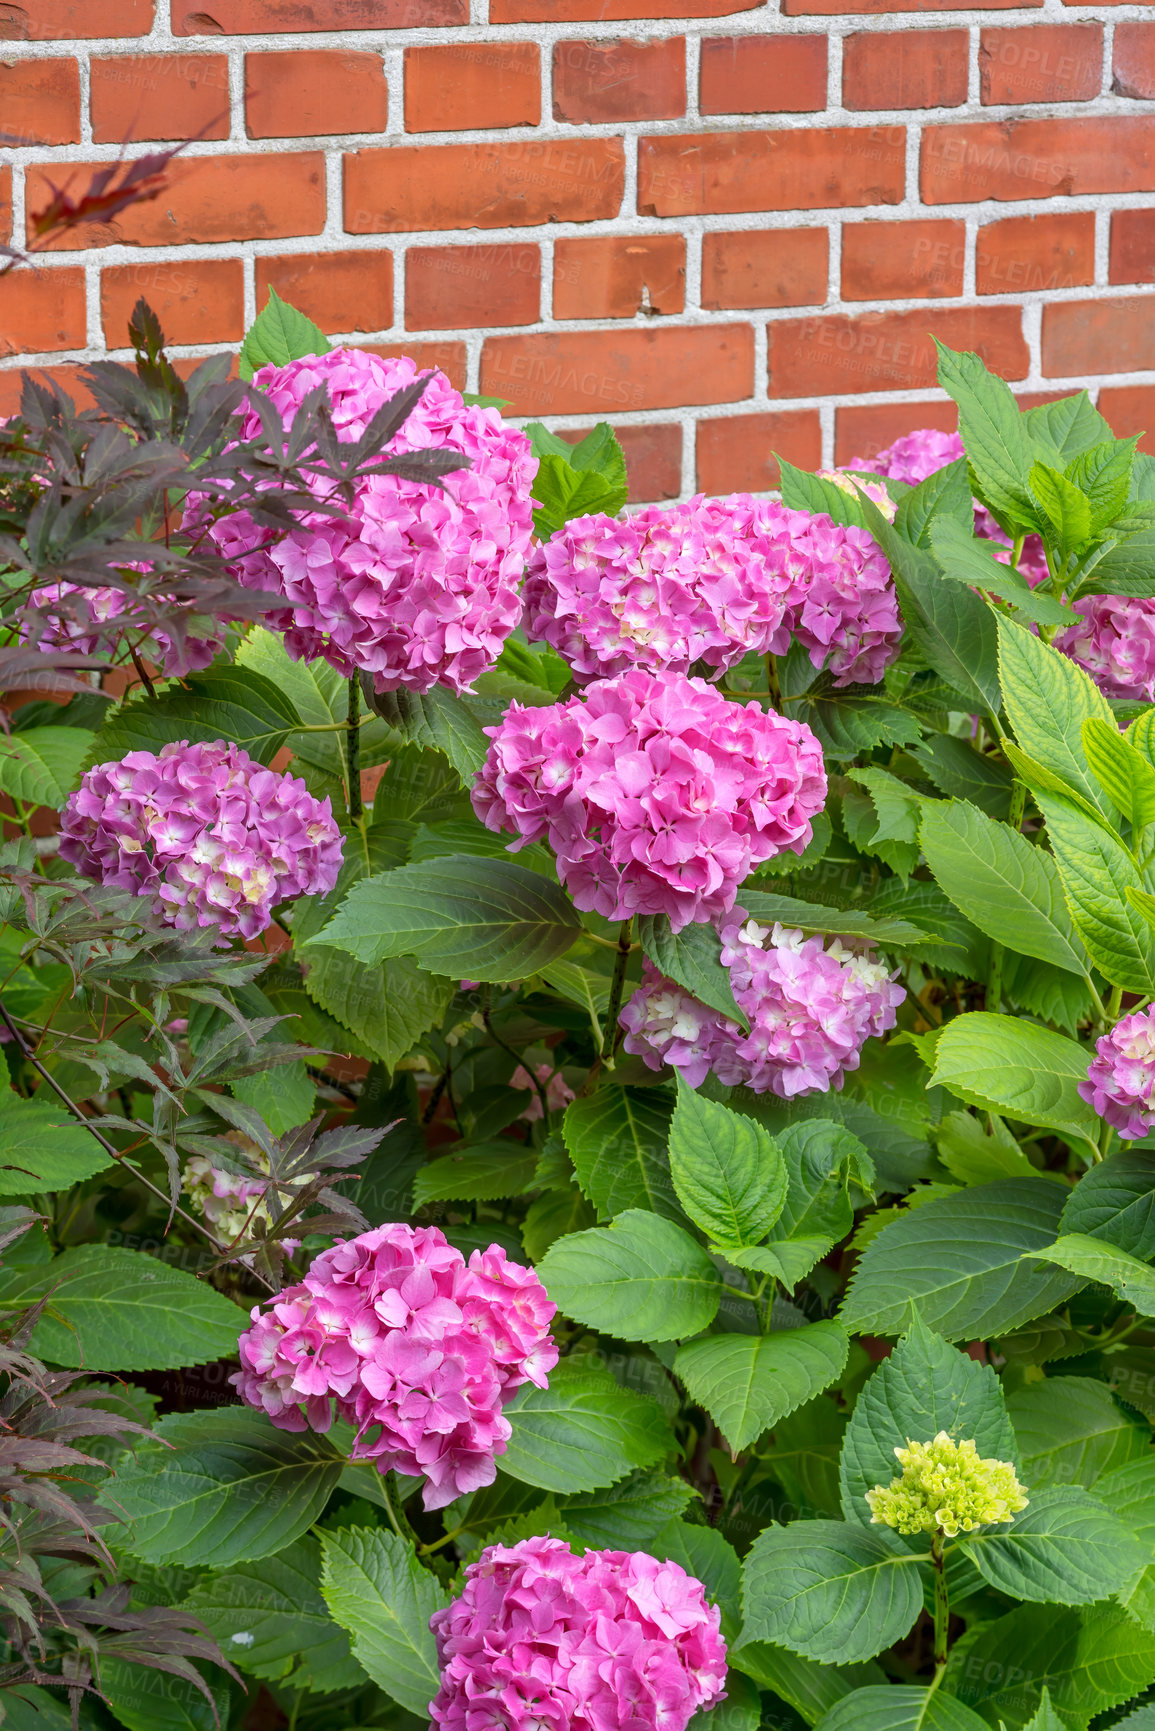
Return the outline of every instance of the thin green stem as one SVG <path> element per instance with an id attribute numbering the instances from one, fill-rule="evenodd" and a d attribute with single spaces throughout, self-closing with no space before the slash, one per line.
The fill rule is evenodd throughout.
<path id="1" fill-rule="evenodd" d="M 1026 537 L 1026 530 L 1015 537 L 1012 550 L 1010 565 L 1012 569 L 1018 570 Z"/>
<path id="2" fill-rule="evenodd" d="M 612 1067 L 613 1055 L 617 1040 L 618 1029 L 617 1024 L 623 996 L 626 972 L 632 948 L 632 918 L 622 922 L 619 932 L 615 965 L 612 978 L 603 1036 L 601 1056 L 606 1063 Z"/>
<path id="3" fill-rule="evenodd" d="M 767 690 L 773 709 L 781 710 L 781 694 L 776 662 L 776 657 L 770 653 L 766 654 Z"/>
<path id="4" fill-rule="evenodd" d="M 360 778 L 360 742 L 359 738 L 361 697 L 358 677 L 354 675 L 348 682 L 348 718 L 346 726 L 346 742 L 348 793 L 348 814 L 351 823 L 360 823 L 363 811 Z"/>
<path id="5" fill-rule="evenodd" d="M 937 1675 L 946 1664 L 948 1655 L 948 1638 L 950 1607 L 943 1552 L 944 1542 L 942 1533 L 937 1533 L 932 1537 L 931 1556 L 934 1578 L 934 1660 Z"/>

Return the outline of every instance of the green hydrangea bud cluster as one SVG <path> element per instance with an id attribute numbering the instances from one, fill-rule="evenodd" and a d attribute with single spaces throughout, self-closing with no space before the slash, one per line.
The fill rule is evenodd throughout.
<path id="1" fill-rule="evenodd" d="M 909 1536 L 922 1531 L 956 1536 L 960 1531 L 970 1532 L 987 1525 L 1006 1522 L 1029 1505 L 1027 1497 L 1011 1463 L 979 1456 L 973 1439 L 956 1443 L 942 1430 L 930 1443 L 911 1442 L 894 1450 L 903 1472 L 886 1487 L 879 1485 L 865 1494 L 875 1524 L 886 1524 Z"/>

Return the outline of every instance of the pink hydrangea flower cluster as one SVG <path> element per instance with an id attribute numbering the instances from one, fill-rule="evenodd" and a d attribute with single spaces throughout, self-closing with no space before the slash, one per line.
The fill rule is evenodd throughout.
<path id="1" fill-rule="evenodd" d="M 167 743 L 158 755 L 138 750 L 89 770 L 63 808 L 59 854 L 86 876 L 151 898 L 163 921 L 179 929 L 216 927 L 222 937 L 253 938 L 269 926 L 274 905 L 299 894 L 324 895 L 335 886 L 344 846 L 328 800 L 314 799 L 301 779 L 266 769 L 233 743 Z"/>
<path id="2" fill-rule="evenodd" d="M 296 659 L 323 657 L 343 676 L 369 672 L 379 693 L 404 688 L 423 693 L 439 683 L 463 691 L 494 663 L 521 613 L 518 589 L 532 534 L 532 486 L 537 466 L 525 434 L 505 424 L 495 409 L 467 405 L 442 373 L 434 372 L 422 398 L 382 455 L 453 447 L 469 458 L 470 468 L 451 472 L 440 489 L 385 474 L 362 479 L 347 518 L 303 514 L 300 525 L 272 547 L 245 511 L 222 517 L 208 531 L 244 586 L 280 592 L 286 603 L 267 615 Z M 325 355 L 259 369 L 252 382 L 271 398 L 288 425 L 309 391 L 325 386 L 338 437 L 349 442 L 362 434 L 375 412 L 419 375 L 411 358 L 383 359 L 362 350 L 339 348 Z M 260 419 L 251 409 L 242 419 L 242 436 L 257 435 Z"/>
<path id="3" fill-rule="evenodd" d="M 829 666 L 839 684 L 877 681 L 898 651 L 901 629 L 889 566 L 873 539 L 859 529 L 835 526 L 830 520 L 741 493 L 723 499 L 698 496 L 674 508 L 653 507 L 624 519 L 597 514 L 572 520 L 532 554 L 524 591 L 526 633 L 555 647 L 582 682 L 641 666 L 686 672 L 699 660 L 720 671 L 735 665 L 747 652 L 784 654 L 793 634 L 805 645 L 815 666 Z"/>
<path id="4" fill-rule="evenodd" d="M 846 1072 L 858 1067 L 863 1042 L 895 1026 L 897 1007 L 907 995 L 883 964 L 851 950 L 836 938 L 828 944 L 781 925 L 761 926 L 737 907 L 720 927 L 722 963 L 727 966 L 735 999 L 750 1023 L 750 1033 L 695 999 L 646 963 L 641 986 L 624 1007 L 620 1020 L 626 1030 L 625 1047 L 655 1069 L 669 1063 L 697 1087 L 711 1070 L 725 1085 L 743 1085 L 758 1093 L 771 1092 L 783 1098 L 842 1087 Z"/>
<path id="5" fill-rule="evenodd" d="M 724 1693 L 727 1648 L 719 1632 L 720 1611 L 708 1604 L 702 1584 L 672 1561 L 659 1561 L 644 1552 L 588 1551 L 579 1558 L 559 1539 L 538 1536 L 510 1546 L 491 1545 L 466 1569 L 464 1590 L 454 1602 L 431 1617 L 442 1675 L 439 1691 L 429 1709 L 434 1724 L 466 1731 L 502 1726 L 503 1731 L 683 1731 L 697 1711 L 713 1705 Z"/>
<path id="6" fill-rule="evenodd" d="M 870 472 L 915 485 L 966 454 L 961 435 L 929 428 L 917 430 L 900 438 L 872 459 L 855 457 L 849 465 L 850 470 Z M 1038 535 L 1028 535 L 1024 543 L 1019 563 L 1019 570 L 1033 586 L 1049 576 L 1043 543 Z M 986 508 L 975 503 L 975 534 L 1007 548 L 1011 547 L 1011 541 Z"/>
<path id="7" fill-rule="evenodd" d="M 37 647 L 46 654 L 65 650 L 90 655 L 109 642 L 109 634 L 102 628 L 115 619 L 139 635 L 138 610 L 131 595 L 110 585 L 84 590 L 80 586 L 64 581 L 33 590 L 29 598 L 29 607 L 46 608 L 70 595 L 83 596 L 83 601 L 45 616 Z M 223 632 L 210 631 L 205 637 L 186 637 L 183 643 L 175 643 L 164 630 L 154 629 L 138 648 L 145 658 L 163 669 L 166 674 L 178 678 L 207 667 L 224 646 Z M 31 634 L 26 625 L 21 636 L 27 641 Z"/>
<path id="8" fill-rule="evenodd" d="M 1155 1008 L 1123 1017 L 1109 1032 L 1097 1041 L 1095 1055 L 1089 1066 L 1087 1079 L 1078 1085 L 1078 1092 L 1100 1117 L 1113 1126 L 1124 1140 L 1143 1138 L 1155 1125 Z"/>
<path id="9" fill-rule="evenodd" d="M 618 920 L 637 914 L 667 914 L 674 929 L 724 913 L 732 906 L 738 885 L 758 864 L 784 850 L 802 852 L 812 835 L 811 818 L 823 807 L 827 784 L 820 745 L 805 724 L 725 699 L 707 682 L 674 673 L 636 670 L 590 685 L 584 694 L 546 707 L 523 707 L 514 701 L 500 724 L 488 730 L 492 743 L 472 793 L 474 809 L 489 829 L 513 831 L 520 846 L 544 837 L 557 857 L 558 872 L 578 907 Z"/>
<path id="10" fill-rule="evenodd" d="M 1155 599 L 1096 594 L 1077 601 L 1074 607 L 1083 616 L 1079 624 L 1068 626 L 1056 635 L 1053 644 L 1086 670 L 1108 698 L 1155 700 Z"/>
<path id="11" fill-rule="evenodd" d="M 509 1261 L 498 1245 L 472 1252 L 468 1264 L 438 1229 L 388 1224 L 329 1249 L 316 1258 L 303 1282 L 284 1290 L 265 1312 L 254 1306 L 251 1328 L 239 1338 L 240 1371 L 232 1379 L 244 1402 L 265 1411 L 277 1427 L 292 1431 L 329 1429 L 333 1410 L 357 1428 L 355 1458 L 374 1461 L 379 1471 L 426 1477 L 423 1502 L 431 1510 L 495 1480 L 494 1456 L 504 1451 L 512 1431 L 501 1406 L 527 1380 L 542 1388 L 559 1355 L 548 1330 L 555 1311 L 534 1271 Z"/>

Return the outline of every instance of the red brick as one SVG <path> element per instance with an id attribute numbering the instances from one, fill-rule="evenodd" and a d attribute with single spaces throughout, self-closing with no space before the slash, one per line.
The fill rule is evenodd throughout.
<path id="1" fill-rule="evenodd" d="M 460 228 L 521 226 L 553 221 L 594 221 L 618 216 L 624 188 L 624 150 L 620 138 L 592 137 L 525 142 L 481 142 L 419 147 L 402 145 L 350 153 L 345 157 L 344 226 L 349 233 L 393 233 Z"/>
<path id="2" fill-rule="evenodd" d="M 811 396 L 922 388 L 936 383 L 937 357 L 931 333 L 956 350 L 976 350 L 991 369 L 1010 379 L 1025 376 L 1030 362 L 1022 331 L 1021 308 L 987 306 L 983 308 L 945 308 L 934 311 L 873 312 L 855 316 L 830 314 L 769 325 L 769 378 L 771 396 Z"/>
<path id="3" fill-rule="evenodd" d="M 851 14 L 858 15 L 889 15 L 894 13 L 945 12 L 972 9 L 971 0 L 784 0 L 783 11 L 786 16 Z M 985 0 L 983 10 L 1026 10 L 1043 5 L 1043 0 Z"/>
<path id="4" fill-rule="evenodd" d="M 465 343 L 451 341 L 413 342 L 404 340 L 396 343 L 368 343 L 361 345 L 370 352 L 386 358 L 408 357 L 414 361 L 419 370 L 440 369 L 458 390 L 464 391 L 467 378 L 467 356 Z"/>
<path id="5" fill-rule="evenodd" d="M 685 239 L 679 233 L 595 238 L 559 238 L 555 244 L 553 306 L 555 318 L 629 318 L 646 308 L 660 314 L 679 314 L 685 309 Z"/>
<path id="6" fill-rule="evenodd" d="M 964 29 L 858 32 L 845 38 L 843 53 L 843 101 L 848 110 L 861 111 L 958 106 L 966 102 L 968 87 L 969 35 Z"/>
<path id="7" fill-rule="evenodd" d="M 405 327 L 409 330 L 452 330 L 490 325 L 496 327 L 534 323 L 541 317 L 541 259 L 538 245 L 505 242 L 476 246 L 411 247 L 406 254 Z"/>
<path id="8" fill-rule="evenodd" d="M 386 331 L 393 323 L 393 261 L 390 252 L 361 250 L 354 252 L 268 256 L 256 258 L 256 296 L 258 309 L 266 304 L 270 287 L 282 298 L 314 320 L 327 333 Z"/>
<path id="9" fill-rule="evenodd" d="M 800 112 L 820 111 L 826 108 L 828 47 L 826 35 L 778 35 L 769 36 L 705 38 L 701 44 L 699 108 L 702 114 Z"/>
<path id="10" fill-rule="evenodd" d="M 325 218 L 324 158 L 320 152 L 281 152 L 276 155 L 179 157 L 168 169 L 168 185 L 157 199 L 125 210 L 110 226 L 102 225 L 64 238 L 72 249 L 115 243 L 157 245 L 276 238 L 320 232 Z M 44 205 L 50 197 L 48 181 L 60 182 L 60 164 L 30 166 L 27 172 L 26 205 L 31 212 Z M 67 164 L 67 171 L 77 190 L 96 169 L 107 164 Z"/>
<path id="11" fill-rule="evenodd" d="M 1146 21 L 1124 20 L 1116 25 L 1114 35 L 1113 66 L 1113 92 L 1124 97 L 1147 100 L 1155 99 L 1155 23 Z"/>
<path id="12" fill-rule="evenodd" d="M 1147 210 L 1114 211 L 1111 218 L 1109 264 L 1109 280 L 1113 283 L 1149 283 L 1155 276 L 1155 211 Z"/>
<path id="13" fill-rule="evenodd" d="M 155 0 L 0 0 L 0 41 L 37 41 L 128 37 L 145 35 L 151 30 L 155 17 Z"/>
<path id="14" fill-rule="evenodd" d="M 84 346 L 86 341 L 86 299 L 83 269 L 70 267 L 58 269 L 19 267 L 0 280 L 0 356 L 57 351 Z"/>
<path id="15" fill-rule="evenodd" d="M 98 142 L 118 142 L 129 137 L 136 140 L 172 140 L 195 136 L 213 139 L 228 137 L 230 100 L 228 61 L 223 54 L 141 54 L 93 59 L 91 66 L 91 103 L 93 138 Z"/>
<path id="16" fill-rule="evenodd" d="M 1102 192 L 1155 191 L 1155 118 L 1110 117 L 1067 119 L 1019 119 L 926 127 L 922 137 L 921 188 L 924 204 L 1032 199 L 1053 196 L 1084 196 Z"/>
<path id="17" fill-rule="evenodd" d="M 588 22 L 605 23 L 628 19 L 651 19 L 714 18 L 760 9 L 766 0 L 490 0 L 490 23 L 561 22 Z"/>
<path id="18" fill-rule="evenodd" d="M 493 41 L 488 43 L 414 46 L 405 49 L 405 129 L 410 132 L 466 130 L 539 124 L 541 116 L 540 50 L 537 44 Z"/>
<path id="19" fill-rule="evenodd" d="M 738 309 L 822 304 L 827 297 L 829 238 L 826 229 L 765 229 L 745 231 L 707 233 L 703 239 L 701 304 L 708 309 Z"/>
<path id="20" fill-rule="evenodd" d="M 842 225 L 842 298 L 849 301 L 956 297 L 962 294 L 966 239 L 965 224 L 961 221 L 931 220 L 903 222 L 867 222 Z"/>
<path id="21" fill-rule="evenodd" d="M 724 494 L 736 491 L 765 492 L 779 486 L 780 473 L 775 454 L 806 470 L 818 469 L 822 458 L 822 435 L 818 410 L 808 409 L 740 415 L 697 422 L 696 463 L 698 489 L 710 494 Z"/>
<path id="22" fill-rule="evenodd" d="M 101 278 L 102 325 L 109 348 L 127 347 L 127 325 L 136 301 L 143 295 L 158 316 L 168 341 L 179 345 L 239 341 L 244 333 L 244 301 L 243 266 L 240 259 L 212 260 L 182 258 L 104 268 Z"/>
<path id="23" fill-rule="evenodd" d="M 639 142 L 638 213 L 660 217 L 767 210 L 812 210 L 842 206 L 896 204 L 903 198 L 905 183 L 905 129 L 888 126 L 881 140 L 875 129 L 838 128 L 727 132 L 643 137 Z"/>
<path id="24" fill-rule="evenodd" d="M 629 487 L 628 503 L 653 503 L 675 498 L 681 493 L 682 429 L 676 424 L 658 423 L 615 427 L 615 431 L 625 457 Z M 591 429 L 584 427 L 558 429 L 559 436 L 573 442 L 579 441 Z"/>
<path id="25" fill-rule="evenodd" d="M 951 401 L 925 401 L 912 403 L 891 403 L 868 406 L 853 405 L 837 408 L 835 420 L 835 464 L 845 466 L 857 457 L 872 460 L 897 439 L 913 431 L 928 428 L 949 432 L 957 431 L 957 407 Z"/>
<path id="26" fill-rule="evenodd" d="M 22 145 L 57 145 L 78 142 L 80 138 L 80 91 L 78 62 L 70 57 L 42 60 L 0 61 L 0 130 Z"/>
<path id="27" fill-rule="evenodd" d="M 469 0 L 171 0 L 173 34 L 177 36 L 341 31 L 358 29 L 454 26 L 469 24 Z M 80 4 L 89 4 L 92 0 L 76 0 Z"/>
<path id="28" fill-rule="evenodd" d="M 1098 396 L 1098 407 L 1118 437 L 1125 438 L 1142 432 L 1138 448 L 1149 454 L 1155 454 L 1155 387 L 1150 386 L 1101 387 Z"/>
<path id="29" fill-rule="evenodd" d="M 1042 372 L 1051 378 L 1155 369 L 1155 297 L 1143 296 L 1056 303 L 1044 307 L 1042 329 Z"/>
<path id="30" fill-rule="evenodd" d="M 27 368 L 33 378 L 40 383 L 51 381 L 62 387 L 81 409 L 94 406 L 94 399 L 81 378 L 82 368 L 80 362 L 56 366 Z M 23 368 L 15 364 L 0 370 L 0 414 L 7 415 L 17 411 L 20 404 Z"/>
<path id="31" fill-rule="evenodd" d="M 1009 217 L 982 227 L 978 233 L 976 253 L 976 287 L 979 294 L 998 294 L 1079 286 L 1094 282 L 1095 221 L 1094 212 L 1062 212 L 1037 216 Z"/>
<path id="32" fill-rule="evenodd" d="M 598 414 L 627 410 L 676 408 L 684 405 L 739 401 L 753 391 L 753 330 L 748 324 L 535 334 L 489 338 L 482 347 L 481 392 L 510 400 L 512 414 Z"/>
<path id="33" fill-rule="evenodd" d="M 1099 22 L 1084 23 L 984 29 L 981 33 L 979 60 L 981 102 L 985 105 L 1090 100 L 1102 90 L 1103 30 Z"/>
<path id="34" fill-rule="evenodd" d="M 683 37 L 635 38 L 560 41 L 554 44 L 552 68 L 554 119 L 575 124 L 662 120 L 683 116 L 686 110 L 685 42 Z"/>
<path id="35" fill-rule="evenodd" d="M 384 132 L 387 122 L 387 88 L 382 57 L 377 53 L 317 49 L 249 53 L 245 59 L 245 104 L 246 128 L 249 138 L 308 137 L 334 134 Z"/>

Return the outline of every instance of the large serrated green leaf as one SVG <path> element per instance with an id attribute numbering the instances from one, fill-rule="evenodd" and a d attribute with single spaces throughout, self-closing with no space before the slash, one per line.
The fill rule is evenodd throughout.
<path id="1" fill-rule="evenodd" d="M 920 1565 L 913 1556 L 891 1550 L 875 1533 L 840 1522 L 817 1520 L 768 1527 L 757 1537 L 747 1557 L 744 1572 L 744 1638 L 778 1643 L 819 1662 L 839 1664 L 867 1660 L 907 1634 L 923 1606 L 923 1583 Z"/>
<path id="2" fill-rule="evenodd" d="M 1075 1233 L 1065 1233 L 1044 1249 L 1028 1253 L 1033 1258 L 1055 1264 L 1081 1279 L 1111 1287 L 1121 1299 L 1141 1316 L 1155 1319 L 1155 1269 L 1126 1252 L 1095 1238 Z"/>
<path id="3" fill-rule="evenodd" d="M 1087 767 L 1082 744 L 1082 725 L 1089 717 L 1115 725 L 1109 704 L 1083 669 L 1024 627 L 1000 616 L 997 622 L 999 671 L 1004 703 L 1018 742 L 1024 752 L 1084 797 L 1110 821 L 1114 811 Z"/>
<path id="4" fill-rule="evenodd" d="M 450 1596 L 437 1577 L 420 1565 L 412 1548 L 393 1533 L 379 1529 L 347 1527 L 321 1534 L 323 1565 L 321 1591 L 333 1617 L 351 1636 L 354 1655 L 378 1687 L 408 1711 L 424 1718 L 440 1683 L 435 1640 L 429 1625 L 432 1614 L 448 1605 Z"/>
<path id="5" fill-rule="evenodd" d="M 815 1731 L 991 1731 L 985 1721 L 955 1698 L 943 1692 L 904 1685 L 860 1689 L 843 1698 L 818 1723 Z"/>
<path id="6" fill-rule="evenodd" d="M 1146 1262 L 1155 1257 L 1155 1151 L 1135 1149 L 1116 1153 L 1084 1175 L 1072 1191 L 1062 1217 L 1062 1230 L 1102 1240 Z"/>
<path id="7" fill-rule="evenodd" d="M 1082 1728 L 1095 1716 L 1136 1696 L 1155 1675 L 1155 1642 L 1117 1606 L 1096 1606 L 1080 1609 L 1024 1604 L 999 1619 L 979 1626 L 973 1638 L 959 1644 L 948 1667 L 945 1682 L 963 1702 L 977 1709 L 992 1727 L 1003 1721 L 1011 1731 L 1024 1727 L 1037 1710 L 1044 1685 L 1067 1725 Z"/>
<path id="8" fill-rule="evenodd" d="M 1147 1560 L 1143 1549 L 1116 1516 L 1080 1487 L 1062 1486 L 1032 1492 L 1027 1508 L 1006 1528 L 993 1527 L 959 1537 L 958 1545 L 992 1587 L 1012 1598 L 1046 1603 L 1083 1604 L 1106 1598 L 1119 1591 Z"/>
<path id="9" fill-rule="evenodd" d="M 609 1221 L 626 1209 L 643 1208 L 675 1220 L 682 1218 L 669 1169 L 667 1148 L 673 1105 L 670 1093 L 664 1089 L 603 1086 L 591 1095 L 576 1099 L 566 1110 L 563 1133 L 582 1191 L 595 1206 L 600 1220 Z"/>
<path id="10" fill-rule="evenodd" d="M 26 804 L 59 809 L 78 782 L 82 768 L 90 753 L 95 735 L 84 728 L 48 725 L 0 736 L 0 792 Z"/>
<path id="11" fill-rule="evenodd" d="M 721 940 L 713 924 L 693 923 L 674 934 L 667 915 L 649 915 L 639 919 L 639 937 L 644 953 L 660 972 L 680 985 L 694 997 L 738 1024 L 747 1033 L 749 1029 L 748 1019 L 735 1001 L 728 972 L 720 960 Z"/>
<path id="12" fill-rule="evenodd" d="M 1046 1313 L 1072 1294 L 1081 1283 L 1073 1277 L 1023 1260 L 1024 1252 L 1053 1243 L 1064 1199 L 1060 1187 L 1041 1178 L 1005 1180 L 938 1198 L 897 1217 L 866 1247 L 853 1277 L 840 1316 L 846 1327 L 857 1333 L 896 1334 L 904 1329 L 917 1309 L 926 1324 L 949 1340 L 985 1338 Z"/>
<path id="13" fill-rule="evenodd" d="M 664 1458 L 674 1443 L 665 1416 L 655 1400 L 621 1387 L 601 1363 L 588 1354 L 564 1360 L 550 1373 L 548 1389 L 524 1385 L 503 1409 L 513 1431 L 501 1461 L 502 1470 L 512 1478 L 558 1494 L 592 1491 L 615 1483 L 637 1468 L 652 1466 Z"/>
<path id="14" fill-rule="evenodd" d="M 1007 1405 L 1022 1455 L 1021 1479 L 1030 1486 L 1075 1484 L 1097 1491 L 1097 1479 L 1149 1453 L 1150 1427 L 1123 1409 L 1106 1383 L 1078 1376 L 1050 1376 L 1011 1392 Z"/>
<path id="15" fill-rule="evenodd" d="M 456 990 L 453 980 L 430 973 L 405 956 L 392 957 L 374 965 L 364 965 L 345 952 L 319 945 L 304 951 L 304 984 L 309 997 L 323 1010 L 350 1031 L 363 1055 L 378 1058 L 391 1070 L 425 1032 L 440 1024 Z"/>
<path id="16" fill-rule="evenodd" d="M 820 1321 L 765 1336 L 734 1334 L 703 1337 L 681 1347 L 673 1365 L 692 1399 L 710 1413 L 734 1454 L 743 1450 L 788 1414 L 832 1384 L 844 1370 L 849 1348 L 849 1337 L 836 1321 Z"/>
<path id="17" fill-rule="evenodd" d="M 115 1483 L 115 1508 L 130 1524 L 124 1547 L 147 1561 L 223 1567 L 277 1553 L 307 1530 L 320 1516 L 341 1475 L 344 1462 L 330 1440 L 308 1431 L 296 1434 L 276 1429 L 265 1415 L 242 1407 L 228 1407 L 168 1416 L 153 1431 L 160 1444 L 142 1450 L 135 1464 L 119 1469 Z"/>
<path id="18" fill-rule="evenodd" d="M 1023 1020 L 982 1012 L 968 1012 L 949 1022 L 936 1041 L 931 1085 L 942 1085 L 966 1102 L 1028 1123 L 1047 1125 L 1092 1144 L 1096 1143 L 1098 1119 L 1077 1090 L 1086 1077 L 1087 1055 L 1075 1040 Z"/>
<path id="19" fill-rule="evenodd" d="M 1082 740 L 1087 761 L 1108 798 L 1132 824 L 1143 827 L 1155 821 L 1155 769 L 1147 758 L 1118 727 L 1099 718 L 1090 718 L 1083 723 Z"/>
<path id="20" fill-rule="evenodd" d="M 113 1159 L 90 1132 L 54 1097 L 21 1098 L 0 1082 L 0 1195 L 18 1195 L 39 1192 L 50 1193 L 71 1187 L 110 1165 Z"/>
<path id="21" fill-rule="evenodd" d="M 704 1097 L 679 1079 L 678 1102 L 671 1125 L 669 1146 L 671 1175 L 681 1204 L 693 1222 L 723 1246 L 755 1245 L 769 1232 L 783 1211 L 788 1191 L 788 1172 L 779 1148 L 770 1135 L 754 1121 Z"/>
<path id="22" fill-rule="evenodd" d="M 611 1226 L 578 1233 L 553 1243 L 537 1270 L 552 1300 L 568 1316 L 607 1333 L 629 1340 L 660 1341 L 691 1337 L 710 1325 L 722 1295 L 722 1277 L 701 1246 L 674 1222 L 635 1208 L 618 1215 Z"/>
<path id="23" fill-rule="evenodd" d="M 355 885 L 338 912 L 314 942 L 347 951 L 369 965 L 389 957 L 411 955 L 429 971 L 452 977 L 501 982 L 526 978 L 566 951 L 580 934 L 580 922 L 560 887 L 509 861 L 460 855 L 403 867 L 365 879 Z"/>
<path id="24" fill-rule="evenodd" d="M 938 381 L 959 407 L 959 427 L 970 467 L 985 500 L 999 515 L 1006 514 L 1034 528 L 1027 492 L 1027 478 L 1034 453 L 1026 422 L 1007 384 L 987 368 L 976 352 L 953 351 L 938 341 Z"/>
<path id="25" fill-rule="evenodd" d="M 6 1306 L 31 1305 L 48 1296 L 49 1303 L 32 1336 L 31 1351 L 55 1364 L 95 1372 L 159 1370 L 209 1362 L 235 1353 L 238 1336 L 246 1328 L 247 1313 L 194 1276 L 142 1252 L 109 1245 L 89 1244 L 70 1248 L 49 1263 L 0 1274 L 0 1294 Z"/>
<path id="26" fill-rule="evenodd" d="M 262 764 L 269 764 L 301 721 L 289 697 L 271 680 L 249 668 L 224 664 L 190 677 L 181 685 L 169 684 L 154 698 L 134 695 L 116 709 L 97 733 L 90 752 L 95 762 L 117 759 L 136 749 L 158 752 L 166 744 L 182 740 L 211 743 L 223 739 L 234 742 Z"/>
<path id="27" fill-rule="evenodd" d="M 1142 911 L 1132 903 L 1129 892 L 1143 891 L 1143 880 L 1134 861 L 1112 831 L 1086 814 L 1073 800 L 1037 790 L 1034 795 L 1047 823 L 1047 830 L 1074 923 L 1093 961 L 1111 983 L 1145 995 L 1155 992 L 1155 935 Z"/>
<path id="28" fill-rule="evenodd" d="M 484 762 L 489 743 L 480 724 L 463 701 L 441 686 L 435 686 L 428 692 L 421 694 L 401 690 L 383 694 L 373 694 L 369 699 L 374 712 L 398 735 L 409 744 L 438 750 L 450 761 L 464 787 L 469 787 Z"/>
<path id="29" fill-rule="evenodd" d="M 246 333 L 239 355 L 240 378 L 247 381 L 264 365 L 284 366 L 293 360 L 327 354 L 333 347 L 315 322 L 283 299 L 270 286 L 265 307 L 258 315 Z"/>

